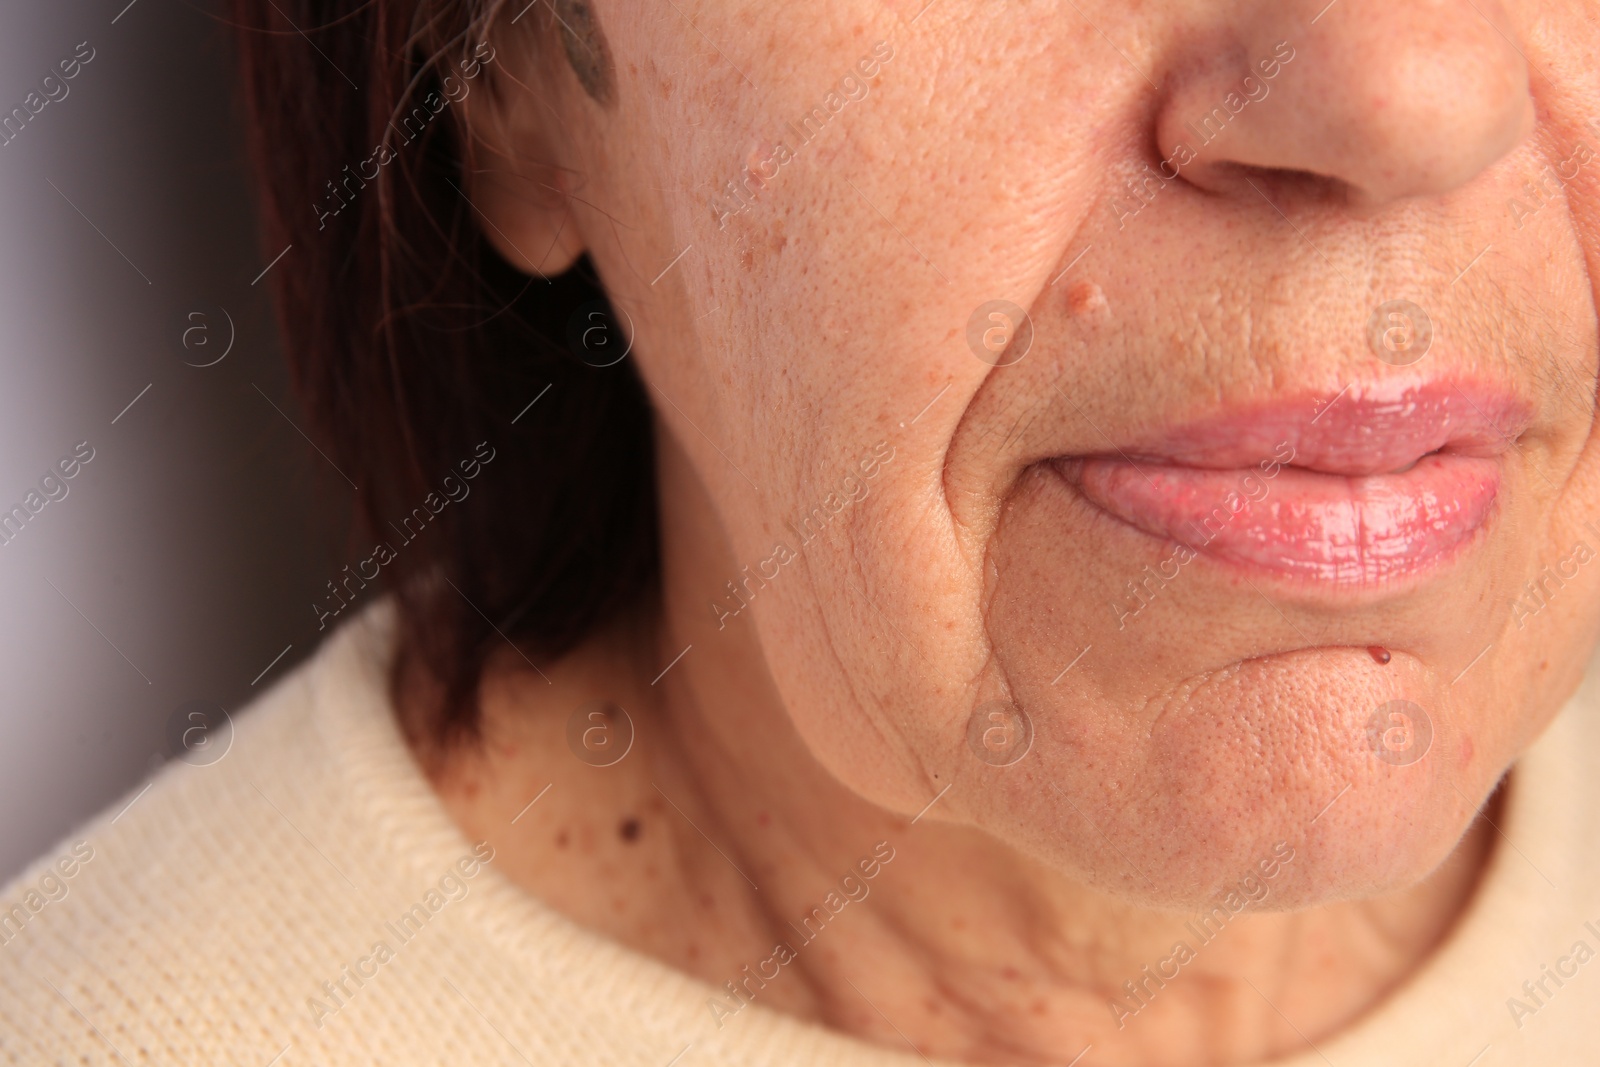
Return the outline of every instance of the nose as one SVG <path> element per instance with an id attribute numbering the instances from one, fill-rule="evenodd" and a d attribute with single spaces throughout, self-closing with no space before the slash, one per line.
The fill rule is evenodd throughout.
<path id="1" fill-rule="evenodd" d="M 1174 64 L 1156 126 L 1159 149 L 1186 180 L 1208 191 L 1253 193 L 1240 179 L 1255 171 L 1285 172 L 1339 188 L 1353 201 L 1377 206 L 1405 198 L 1445 194 L 1466 184 L 1516 146 L 1534 126 L 1527 62 L 1499 0 L 1336 0 L 1316 14 L 1321 2 L 1286 4 L 1281 0 L 1257 0 L 1224 8 L 1218 24 L 1191 36 L 1182 61 Z"/>

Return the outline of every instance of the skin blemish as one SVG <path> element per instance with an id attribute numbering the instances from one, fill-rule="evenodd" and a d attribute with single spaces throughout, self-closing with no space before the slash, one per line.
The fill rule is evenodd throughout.
<path id="1" fill-rule="evenodd" d="M 637 818 L 629 817 L 622 821 L 618 829 L 619 835 L 624 842 L 633 843 L 640 837 L 641 825 Z"/>
<path id="2" fill-rule="evenodd" d="M 745 165 L 746 169 L 758 182 L 763 183 L 771 178 L 776 172 L 775 167 L 767 167 L 768 162 L 774 154 L 774 148 L 770 141 L 761 141 L 756 143 L 747 157 Z"/>
<path id="3" fill-rule="evenodd" d="M 1092 281 L 1079 281 L 1069 287 L 1066 294 L 1066 304 L 1068 312 L 1076 317 L 1100 312 L 1108 308 L 1108 302 L 1102 288 Z"/>
<path id="4" fill-rule="evenodd" d="M 1382 665 L 1386 665 L 1390 662 L 1392 657 L 1390 652 L 1381 646 L 1370 646 L 1366 649 L 1376 663 Z"/>
<path id="5" fill-rule="evenodd" d="M 557 849 L 566 849 L 569 844 L 569 834 L 564 830 L 557 835 L 556 842 Z"/>

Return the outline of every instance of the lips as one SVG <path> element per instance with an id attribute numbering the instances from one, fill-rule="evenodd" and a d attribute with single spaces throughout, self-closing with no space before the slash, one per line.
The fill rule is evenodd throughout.
<path id="1" fill-rule="evenodd" d="M 1502 483 L 1500 459 L 1529 422 L 1528 408 L 1506 392 L 1467 383 L 1443 382 L 1402 387 L 1352 387 L 1335 397 L 1311 397 L 1236 407 L 1100 454 L 1055 459 L 1052 464 L 1091 504 L 1149 535 L 1183 545 L 1213 559 L 1276 577 L 1363 587 L 1419 576 L 1446 563 L 1490 521 Z"/>

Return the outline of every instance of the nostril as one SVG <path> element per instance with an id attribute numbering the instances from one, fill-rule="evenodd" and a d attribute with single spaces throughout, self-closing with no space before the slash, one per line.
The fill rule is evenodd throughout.
<path id="1" fill-rule="evenodd" d="M 1307 196 L 1369 210 L 1407 198 L 1442 196 L 1469 183 L 1516 147 L 1528 133 L 1533 113 L 1527 66 L 1513 28 L 1495 0 L 1438 0 L 1422 5 L 1386 0 L 1343 0 L 1310 29 L 1272 3 L 1244 5 L 1249 17 L 1216 16 L 1233 42 L 1200 32 L 1168 66 L 1168 89 L 1155 122 L 1155 139 L 1161 149 L 1183 150 L 1182 176 L 1204 191 L 1259 199 L 1251 185 L 1276 188 L 1282 197 Z M 1281 39 L 1283 57 L 1269 73 L 1256 64 Z"/>
<path id="2" fill-rule="evenodd" d="M 1195 171 L 1185 174 L 1196 184 L 1213 192 L 1247 196 L 1258 199 L 1264 196 L 1271 205 L 1285 202 L 1333 204 L 1343 206 L 1357 206 L 1365 201 L 1361 192 L 1343 179 L 1306 170 L 1282 167 L 1260 166 L 1224 160 L 1208 167 L 1201 167 L 1198 160 Z"/>

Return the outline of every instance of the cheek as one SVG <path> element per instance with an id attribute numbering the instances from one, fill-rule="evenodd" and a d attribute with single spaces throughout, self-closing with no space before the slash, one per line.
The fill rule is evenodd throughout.
<path id="1" fill-rule="evenodd" d="M 595 257 L 610 292 L 638 324 L 638 361 L 661 420 L 728 546 L 707 577 L 719 589 L 729 570 L 771 555 L 772 535 L 817 504 L 877 441 L 892 443 L 895 454 L 864 499 L 850 505 L 841 536 L 812 544 L 740 622 L 752 621 L 765 660 L 809 747 L 845 783 L 888 806 L 914 814 L 933 794 L 926 770 L 960 757 L 966 721 L 985 687 L 984 558 L 970 522 L 957 522 L 945 500 L 974 497 L 947 485 L 944 458 L 965 406 L 995 367 L 975 354 L 965 336 L 974 311 L 1017 282 L 1018 262 L 1040 268 L 1089 203 L 1087 169 L 1069 166 L 1075 127 L 1044 134 L 1006 78 L 984 83 L 982 108 L 937 90 L 950 56 L 918 48 L 891 10 L 842 6 L 837 20 L 774 14 L 764 43 L 736 24 L 700 21 L 708 11 L 685 9 L 764 91 L 751 94 L 738 73 L 718 63 L 705 75 L 704 40 L 665 21 L 660 33 L 629 25 L 612 33 L 625 100 L 640 102 L 588 160 L 586 194 L 630 226 L 595 225 Z M 830 115 L 821 135 L 807 136 L 804 121 L 882 36 L 896 46 L 863 98 Z M 1073 96 L 1090 93 L 1104 73 L 1090 28 L 1036 73 Z M 781 140 L 793 155 L 765 184 L 753 183 L 723 227 L 709 203 Z M 1036 134 L 1053 147 L 996 183 L 990 162 Z M 1018 25 L 1015 39 L 966 45 L 972 51 L 1032 54 L 1028 28 Z M 689 524 L 689 494 L 662 480 L 668 522 Z M 863 24 L 868 32 L 818 37 L 812 24 Z M 1088 109 L 1072 109 L 1069 123 L 1088 124 Z M 814 43 L 801 53 L 787 45 L 798 38 Z"/>

